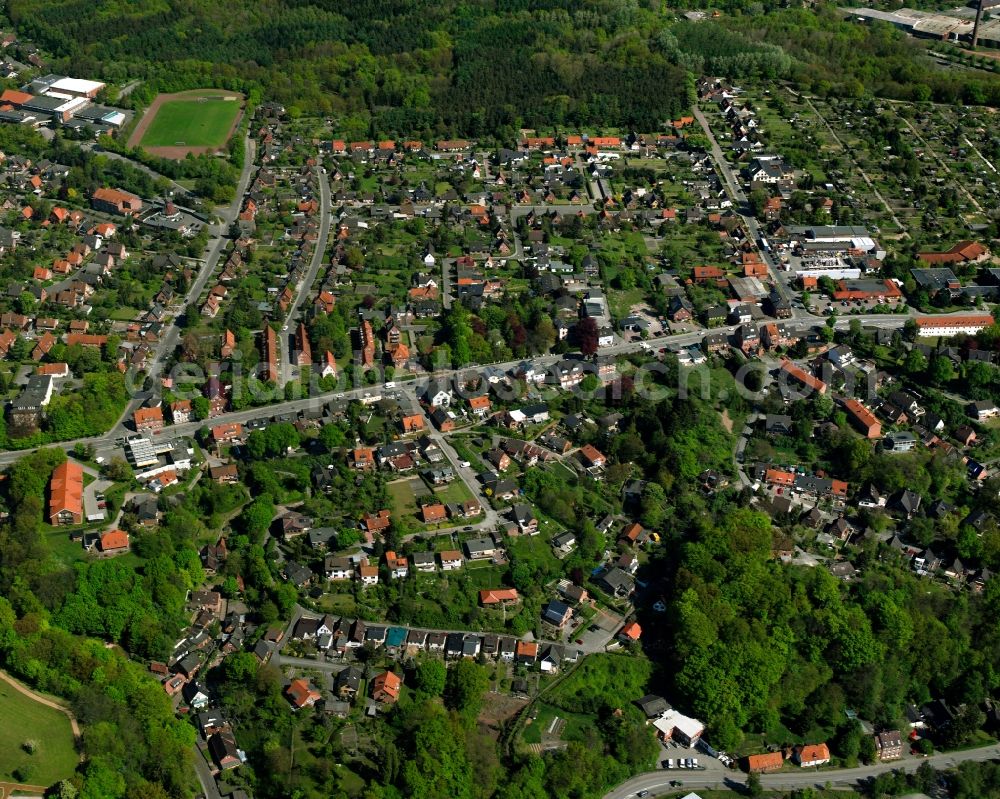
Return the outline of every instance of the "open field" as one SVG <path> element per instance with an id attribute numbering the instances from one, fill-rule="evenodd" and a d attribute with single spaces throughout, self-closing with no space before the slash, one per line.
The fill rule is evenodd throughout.
<path id="1" fill-rule="evenodd" d="M 189 153 L 198 154 L 217 151 L 224 146 L 237 126 L 243 106 L 242 95 L 220 90 L 204 89 L 172 94 L 159 94 L 143 116 L 128 141 L 129 147 L 140 146 L 152 154 L 167 158 L 183 158 Z"/>
<path id="2" fill-rule="evenodd" d="M 4 679 L 0 681 L 0 717 L 9 721 L 0 725 L 0 781 L 19 780 L 13 773 L 19 769 L 28 769 L 20 780 L 32 784 L 47 785 L 71 776 L 78 762 L 70 720 L 64 712 L 48 706 L 26 694 Z M 22 746 L 29 739 L 37 744 L 34 754 L 28 754 Z M 16 718 L 17 723 L 8 723 Z"/>
<path id="3" fill-rule="evenodd" d="M 417 499 L 413 485 L 414 479 L 419 483 L 419 478 L 413 478 L 398 480 L 388 484 L 388 490 L 391 500 L 393 514 L 398 517 L 411 516 L 417 512 Z"/>

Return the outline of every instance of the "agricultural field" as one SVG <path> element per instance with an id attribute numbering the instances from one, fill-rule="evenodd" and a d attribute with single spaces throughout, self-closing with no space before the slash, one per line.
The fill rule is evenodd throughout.
<path id="1" fill-rule="evenodd" d="M 7 681 L 0 681 L 0 717 L 9 721 L 0 725 L 0 780 L 19 782 L 34 785 L 48 785 L 72 775 L 78 760 L 69 719 L 63 712 L 43 704 L 18 690 Z M 29 742 L 34 742 L 34 751 L 29 753 Z M 9 723 L 16 718 L 17 723 Z"/>

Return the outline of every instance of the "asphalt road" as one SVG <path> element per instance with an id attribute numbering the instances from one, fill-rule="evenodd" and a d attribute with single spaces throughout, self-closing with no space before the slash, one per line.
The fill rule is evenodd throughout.
<path id="1" fill-rule="evenodd" d="M 384 384 L 331 391 L 300 399 L 286 401 L 248 410 L 226 413 L 211 419 L 213 425 L 229 422 L 245 423 L 252 420 L 317 408 L 335 398 L 359 399 L 365 395 L 384 390 Z M 53 443 L 47 446 L 70 450 L 77 443 L 94 445 L 98 455 L 121 455 L 121 451 L 113 442 L 127 432 L 123 422 L 140 403 L 134 400 L 117 425 L 104 435 Z M 876 314 L 836 317 L 837 329 L 846 329 L 854 318 L 866 325 L 890 329 L 902 327 L 910 316 L 902 314 Z M 703 330 L 653 339 L 649 343 L 651 350 L 667 347 L 688 346 L 699 343 L 703 336 Z M 165 427 L 161 436 L 166 439 L 192 435 L 205 424 L 203 421 Z M 643 348 L 639 342 L 625 342 L 601 349 L 600 355 L 618 356 L 638 352 Z M 822 317 L 806 316 L 784 322 L 790 329 L 801 330 L 822 325 L 826 319 Z M 0 466 L 11 464 L 33 449 L 0 452 Z M 423 373 L 419 377 L 449 378 L 461 373 L 469 373 L 470 369 L 458 370 L 442 370 L 432 373 Z M 538 367 L 548 367 L 565 357 L 561 355 L 546 355 L 531 360 Z M 521 363 L 521 359 L 489 365 L 494 368 L 509 370 Z M 401 391 L 412 392 L 416 389 L 411 381 L 397 388 Z M 729 326 L 714 330 L 732 334 L 738 326 Z M 937 314 L 928 318 L 947 318 L 948 314 Z"/>
<path id="2" fill-rule="evenodd" d="M 924 760 L 939 769 L 951 767 L 965 761 L 982 762 L 1000 757 L 1000 746 L 991 745 L 959 752 L 937 754 L 926 758 L 912 758 L 851 769 L 813 768 L 762 775 L 761 780 L 764 789 L 781 790 L 792 790 L 810 787 L 824 787 L 828 782 L 834 787 L 848 787 L 894 769 L 902 769 L 909 772 L 915 771 Z M 649 791 L 652 796 L 677 791 L 668 784 L 673 780 L 681 780 L 684 789 L 730 789 L 737 790 L 745 785 L 747 774 L 735 771 L 727 772 L 721 779 L 718 772 L 698 772 L 674 769 L 646 773 L 629 780 L 606 794 L 604 799 L 624 799 L 635 796 L 639 791 Z"/>
<path id="3" fill-rule="evenodd" d="M 240 211 L 254 165 L 256 142 L 248 135 L 246 139 L 244 163 L 233 201 L 227 206 L 217 212 L 221 223 L 210 228 L 214 234 L 208 243 L 204 260 L 183 301 L 185 308 L 197 302 L 214 272 L 217 264 L 226 246 L 229 228 Z M 180 330 L 176 315 L 168 324 L 155 349 L 148 372 L 155 382 L 162 367 L 175 350 L 180 339 Z M 142 403 L 134 399 L 128 406 L 124 415 L 106 437 L 115 438 L 125 430 L 125 422 Z"/>
<path id="4" fill-rule="evenodd" d="M 301 304 L 309 295 L 323 261 L 326 250 L 331 218 L 329 181 L 325 170 L 318 166 L 313 169 L 319 187 L 320 225 L 318 236 L 309 269 L 297 288 L 296 295 L 289 308 L 279 335 L 279 346 L 281 381 L 282 385 L 290 381 L 293 375 L 291 356 L 292 351 L 291 340 L 295 333 L 296 322 Z M 319 363 L 320 353 L 313 353 L 314 361 Z"/>
<path id="5" fill-rule="evenodd" d="M 208 799 L 222 799 L 219 789 L 206 760 L 206 754 L 203 753 L 196 743 L 192 753 L 196 774 L 204 795 Z"/>
<path id="6" fill-rule="evenodd" d="M 749 202 L 734 172 L 724 154 L 706 118 L 696 103 L 693 107 L 693 114 L 703 130 L 710 143 L 710 153 L 727 187 L 732 200 L 737 206 L 737 211 L 744 221 L 751 237 L 756 241 L 760 241 L 762 234 L 756 217 L 749 213 Z M 780 295 L 784 300 L 791 302 L 790 291 L 774 259 L 770 253 L 760 249 L 760 253 L 767 265 L 770 276 Z M 793 307 L 793 316 L 799 316 L 799 310 Z"/>

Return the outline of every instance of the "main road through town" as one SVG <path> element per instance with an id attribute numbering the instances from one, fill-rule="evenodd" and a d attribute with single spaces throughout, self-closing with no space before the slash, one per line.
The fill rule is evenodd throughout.
<path id="1" fill-rule="evenodd" d="M 209 421 L 211 425 L 233 422 L 242 423 L 281 414 L 296 414 L 302 411 L 315 409 L 334 399 L 359 399 L 384 394 L 388 389 L 383 383 L 320 393 L 251 409 L 220 414 Z M 678 348 L 698 345 L 704 336 L 704 330 L 665 336 L 645 342 L 627 342 L 600 349 L 601 356 L 620 356 L 667 347 Z M 125 434 L 124 423 L 120 423 L 103 435 L 53 443 L 47 446 L 60 447 L 68 451 L 78 444 L 93 445 L 97 454 L 106 456 L 122 452 L 116 442 Z M 888 329 L 901 328 L 912 315 L 902 314 L 874 314 L 836 317 L 836 329 L 846 329 L 853 319 L 869 326 Z M 418 375 L 418 381 L 397 384 L 390 390 L 415 394 L 421 378 L 449 379 L 458 376 L 466 377 L 478 367 L 472 366 L 459 370 L 441 370 Z M 191 422 L 164 428 L 161 435 L 166 439 L 192 435 L 207 423 Z M 825 322 L 825 317 L 801 316 L 784 322 L 791 330 L 804 331 Z M 547 355 L 531 359 L 537 368 L 548 368 L 567 356 L 561 355 Z M 8 465 L 18 460 L 31 449 L 0 452 L 0 466 Z M 481 366 L 507 371 L 519 365 L 523 359 Z M 739 326 L 716 328 L 715 332 L 734 333 Z M 948 318 L 949 314 L 935 314 L 920 318 Z"/>
<path id="2" fill-rule="evenodd" d="M 900 761 L 893 761 L 850 769 L 810 768 L 761 775 L 762 787 L 772 790 L 792 790 L 813 787 L 824 788 L 827 784 L 835 788 L 855 787 L 880 774 L 897 769 L 913 772 L 925 761 L 937 769 L 945 769 L 966 761 L 980 762 L 1000 758 L 1000 748 L 996 743 L 987 746 L 955 752 L 935 754 L 926 758 L 909 757 Z M 643 773 L 625 782 L 606 794 L 604 799 L 624 799 L 635 796 L 642 791 L 648 791 L 651 796 L 676 792 L 679 788 L 670 784 L 679 781 L 683 790 L 696 789 L 721 789 L 742 790 L 746 783 L 746 775 L 741 772 L 712 769 L 703 771 L 679 770 L 675 769 Z"/>

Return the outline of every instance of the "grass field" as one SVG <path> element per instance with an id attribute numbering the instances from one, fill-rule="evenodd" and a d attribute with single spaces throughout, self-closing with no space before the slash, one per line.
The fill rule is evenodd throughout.
<path id="1" fill-rule="evenodd" d="M 393 514 L 398 517 L 409 516 L 415 514 L 417 510 L 417 500 L 413 490 L 409 479 L 392 482 L 387 486 L 391 501 Z"/>
<path id="2" fill-rule="evenodd" d="M 471 493 L 464 483 L 459 478 L 444 487 L 434 488 L 434 493 L 438 501 L 445 504 L 452 503 L 460 503 L 473 498 Z"/>
<path id="3" fill-rule="evenodd" d="M 595 715 L 571 713 L 541 702 L 537 718 L 525 726 L 522 736 L 524 743 L 541 743 L 543 738 L 567 741 L 575 740 L 580 741 L 584 740 L 584 730 L 593 727 L 597 720 Z M 556 735 L 551 731 L 553 721 L 557 718 L 563 722 Z"/>
<path id="4" fill-rule="evenodd" d="M 225 144 L 235 119 L 240 111 L 240 103 L 236 100 L 225 100 L 197 98 L 193 99 L 171 100 L 163 103 L 156 112 L 155 116 L 141 139 L 141 145 L 146 148 L 182 146 L 191 147 L 220 147 Z"/>
<path id="5" fill-rule="evenodd" d="M 13 774 L 15 770 L 27 768 L 25 783 L 36 785 L 48 785 L 73 775 L 78 759 L 69 720 L 61 711 L 43 705 L 18 691 L 6 682 L 0 681 L 0 717 L 8 722 L 0 725 L 0 781 L 16 780 Z M 29 755 L 21 745 L 29 739 L 38 743 L 35 752 Z"/>

